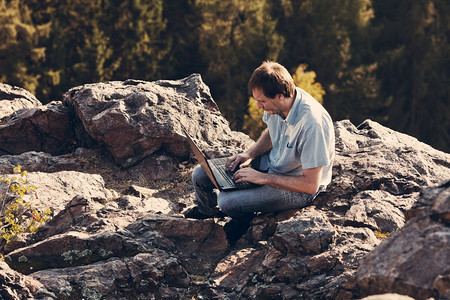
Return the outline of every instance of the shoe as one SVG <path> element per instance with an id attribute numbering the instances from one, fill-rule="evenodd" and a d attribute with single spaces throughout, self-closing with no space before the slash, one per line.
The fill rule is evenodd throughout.
<path id="1" fill-rule="evenodd" d="M 184 211 L 183 214 L 185 217 L 186 218 L 197 219 L 201 220 L 211 218 L 223 218 L 226 216 L 223 212 L 219 211 L 216 214 L 212 215 L 206 215 L 200 212 L 198 206 L 194 206 L 194 207 L 189 208 Z"/>
<path id="2" fill-rule="evenodd" d="M 199 211 L 198 206 L 194 206 L 194 207 L 189 208 L 184 211 L 183 214 L 186 217 L 184 218 L 198 219 L 200 220 L 210 218 L 210 216 L 204 214 Z"/>
<path id="3" fill-rule="evenodd" d="M 227 223 L 225 224 L 224 229 L 225 232 L 230 246 L 234 246 L 241 237 L 246 233 L 250 226 L 251 221 L 254 217 L 246 217 L 247 218 L 232 219 Z"/>

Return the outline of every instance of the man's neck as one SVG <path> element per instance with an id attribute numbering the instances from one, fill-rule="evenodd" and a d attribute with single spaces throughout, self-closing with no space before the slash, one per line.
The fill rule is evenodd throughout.
<path id="1" fill-rule="evenodd" d="M 281 112 L 283 119 L 286 119 L 289 114 L 290 111 L 294 103 L 296 96 L 296 91 L 295 91 L 293 96 L 291 97 L 285 98 L 284 101 L 285 105 L 285 109 Z"/>

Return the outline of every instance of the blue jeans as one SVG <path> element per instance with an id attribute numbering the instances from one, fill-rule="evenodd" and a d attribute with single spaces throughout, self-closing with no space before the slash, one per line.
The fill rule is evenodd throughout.
<path id="1" fill-rule="evenodd" d="M 262 213 L 274 212 L 304 207 L 310 204 L 314 199 L 325 187 L 321 186 L 316 194 L 311 194 L 287 191 L 266 185 L 259 187 L 250 189 L 238 190 L 227 192 L 218 192 L 212 182 L 200 166 L 197 166 L 194 170 L 192 176 L 197 203 L 200 212 L 206 215 L 214 215 L 220 210 L 229 216 L 237 218 L 249 216 L 257 212 L 264 212 Z"/>

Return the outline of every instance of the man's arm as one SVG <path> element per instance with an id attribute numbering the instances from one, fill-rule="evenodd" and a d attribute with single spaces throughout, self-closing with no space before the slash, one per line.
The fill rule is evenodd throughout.
<path id="1" fill-rule="evenodd" d="M 323 167 L 315 167 L 317 168 L 305 169 L 302 171 L 302 175 L 282 175 L 263 173 L 250 168 L 241 168 L 235 173 L 234 178 L 237 182 L 247 181 L 259 184 L 265 184 L 277 188 L 290 191 L 313 194 L 317 192 L 319 188 Z"/>
<path id="2" fill-rule="evenodd" d="M 290 191 L 307 193 L 312 194 L 316 193 L 320 185 L 320 181 L 322 174 L 323 167 L 319 167 L 303 170 L 301 175 L 284 175 L 270 174 L 257 171 L 249 167 L 245 167 L 240 169 L 233 175 L 236 182 L 248 181 L 258 184 L 263 184 Z M 243 153 L 232 156 L 228 159 L 226 167 L 232 166 L 233 170 L 238 165 L 256 157 L 264 154 L 268 152 L 273 148 L 268 129 L 265 129 L 256 143 Z"/>
<path id="3" fill-rule="evenodd" d="M 226 168 L 230 168 L 233 170 L 239 165 L 266 153 L 268 153 L 272 148 L 272 144 L 268 128 L 267 130 L 266 128 L 262 133 L 257 142 L 244 152 L 239 154 L 234 155 L 228 158 L 226 164 Z"/>
<path id="4" fill-rule="evenodd" d="M 272 149 L 272 144 L 270 136 L 269 131 L 268 129 L 265 129 L 261 134 L 259 138 L 256 143 L 252 145 L 249 149 L 248 149 L 243 153 L 247 153 L 252 159 L 267 153 Z"/>

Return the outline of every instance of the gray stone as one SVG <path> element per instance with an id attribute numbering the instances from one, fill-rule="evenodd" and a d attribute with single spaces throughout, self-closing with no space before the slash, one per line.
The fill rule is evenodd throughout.
<path id="1" fill-rule="evenodd" d="M 21 110 L 2 119 L 0 125 L 0 153 L 17 155 L 29 151 L 46 152 L 55 155 L 65 154 L 73 150 L 76 143 L 74 130 L 72 126 L 72 120 L 69 109 L 60 102 L 51 102 L 49 104 Z"/>
<path id="2" fill-rule="evenodd" d="M 36 233 L 23 236 L 1 248 L 13 268 L 31 275 L 21 274 L 2 263 L 0 275 L 8 279 L 0 289 L 0 296 L 54 299 L 69 298 L 176 298 L 183 294 L 186 298 L 253 299 L 353 299 L 380 293 L 395 293 L 417 297 L 449 298 L 448 241 L 449 211 L 448 182 L 437 188 L 426 189 L 448 178 L 450 155 L 436 150 L 410 137 L 368 120 L 357 127 L 346 120 L 336 122 L 336 157 L 333 169 L 333 180 L 328 189 L 317 197 L 310 207 L 300 210 L 256 215 L 245 234 L 232 247 L 228 242 L 224 227 L 231 219 L 226 217 L 203 220 L 184 219 L 178 212 L 195 199 L 189 177 L 194 166 L 189 160 L 189 149 L 181 130 L 183 125 L 211 157 L 239 151 L 253 142 L 244 134 L 231 131 L 198 74 L 180 80 L 149 82 L 134 80 L 87 85 L 69 90 L 65 99 L 68 111 L 72 115 L 77 147 L 73 153 L 55 156 L 45 152 L 26 152 L 19 155 L 0 155 L 0 173 L 9 173 L 17 163 L 29 167 L 29 183 L 36 186 L 41 207 L 53 207 L 56 215 Z M 7 117 L 10 127 L 14 118 L 26 115 L 36 108 L 26 108 Z"/>
<path id="3" fill-rule="evenodd" d="M 209 89 L 203 82 L 199 74 L 194 74 L 181 80 L 148 82 L 136 80 L 130 80 L 123 82 L 112 82 L 91 84 L 73 88 L 66 93 L 65 102 L 72 106 L 87 132 L 93 139 L 106 146 L 116 161 L 123 167 L 130 167 L 158 150 L 163 150 L 167 153 L 180 157 L 187 157 L 190 150 L 182 131 L 183 127 L 197 140 L 203 148 L 216 155 L 230 153 L 249 145 L 251 141 L 247 136 L 237 133 L 232 133 L 228 126 L 228 122 L 222 117 L 218 108 L 211 96 Z"/>
<path id="4" fill-rule="evenodd" d="M 42 105 L 42 103 L 32 94 L 28 91 L 24 89 L 6 84 L 0 83 L 0 119 L 10 115 L 15 112 L 21 110 L 21 109 L 32 108 Z"/>
<path id="5" fill-rule="evenodd" d="M 450 294 L 449 276 L 450 270 L 450 230 L 446 222 L 439 218 L 439 214 L 449 215 L 448 204 L 450 200 L 450 184 L 447 182 L 439 186 L 435 187 L 424 193 L 424 198 L 433 195 L 434 199 L 433 203 L 447 203 L 446 210 L 442 207 L 437 215 L 433 206 L 429 206 L 416 216 L 408 220 L 405 226 L 384 242 L 362 260 L 357 274 L 358 284 L 363 295 L 392 292 L 410 296 L 416 299 L 425 299 L 429 298 L 446 299 Z"/>

